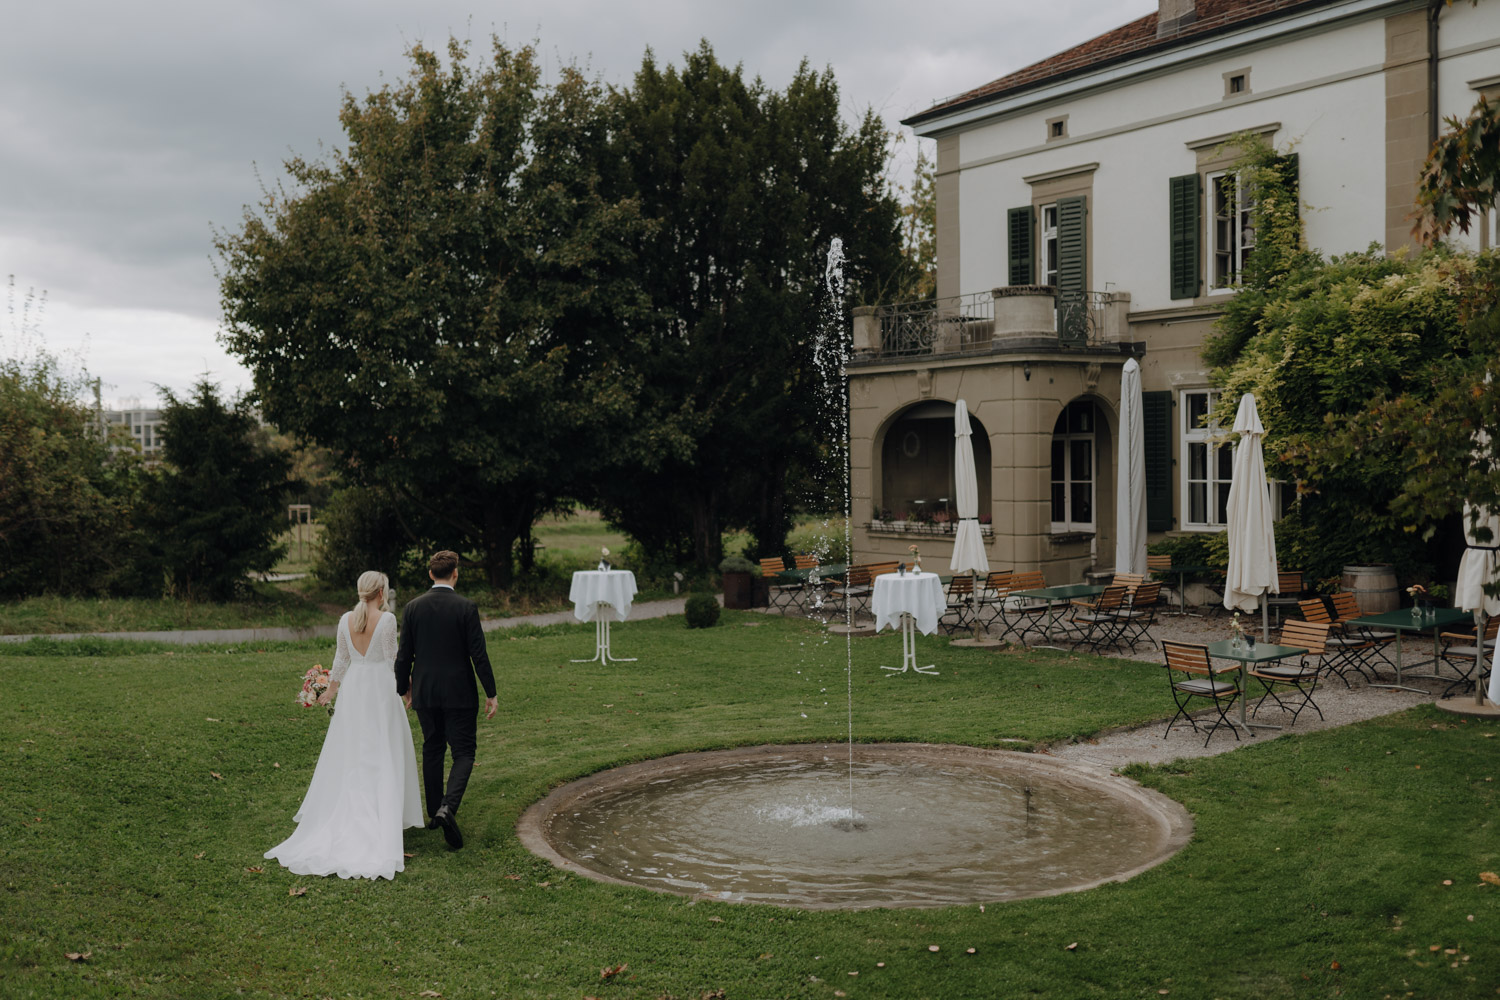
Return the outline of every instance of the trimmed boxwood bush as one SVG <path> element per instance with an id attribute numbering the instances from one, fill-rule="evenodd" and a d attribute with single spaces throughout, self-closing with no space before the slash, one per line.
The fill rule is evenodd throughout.
<path id="1" fill-rule="evenodd" d="M 720 614 L 720 608 L 718 602 L 712 595 L 701 593 L 694 593 L 687 597 L 685 605 L 686 624 L 688 628 L 706 628 L 714 626 L 718 621 Z"/>

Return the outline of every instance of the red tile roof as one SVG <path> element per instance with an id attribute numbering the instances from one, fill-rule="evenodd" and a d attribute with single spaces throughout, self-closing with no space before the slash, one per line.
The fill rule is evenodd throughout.
<path id="1" fill-rule="evenodd" d="M 932 107 L 905 120 L 905 124 L 917 124 L 960 108 L 1057 80 L 1101 68 L 1109 64 L 1164 50 L 1253 22 L 1273 19 L 1287 13 L 1329 5 L 1337 0 L 1196 0 L 1196 19 L 1165 38 L 1156 38 L 1158 14 L 1152 13 L 1055 55 L 960 95 L 939 102 Z"/>

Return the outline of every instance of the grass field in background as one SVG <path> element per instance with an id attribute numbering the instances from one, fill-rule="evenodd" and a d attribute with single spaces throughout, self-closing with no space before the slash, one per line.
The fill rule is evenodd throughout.
<path id="1" fill-rule="evenodd" d="M 1164 716 L 1170 706 L 1159 666 L 1083 655 L 951 649 L 942 639 L 919 638 L 919 655 L 940 668 L 938 677 L 886 676 L 878 667 L 900 655 L 896 636 L 832 641 L 811 622 L 728 611 L 716 629 L 687 631 L 679 618 L 622 623 L 612 636 L 616 651 L 640 661 L 608 666 L 566 662 L 593 649 L 591 626 L 530 627 L 490 636 L 502 711 L 480 727 L 479 758 L 463 808 L 466 849 L 450 854 L 436 831 L 407 831 L 408 868 L 391 883 L 294 877 L 260 855 L 288 834 L 327 727 L 326 715 L 292 703 L 303 669 L 330 656 L 327 644 L 196 647 L 45 640 L 0 650 L 0 820 L 5 919 L 0 927 L 0 993 L 7 997 L 415 997 L 427 990 L 447 998 L 725 998 L 1074 998 L 1493 997 L 1499 984 L 1500 890 L 1478 876 L 1500 870 L 1497 725 L 1453 719 L 1427 707 L 1342 729 L 1264 740 L 1230 754 L 1131 773 L 1185 804 L 1195 817 L 1195 838 L 1178 856 L 1128 882 L 1046 899 L 925 910 L 803 911 L 699 901 L 589 881 L 551 868 L 521 849 L 513 829 L 520 811 L 558 783 L 610 766 L 686 750 L 846 738 L 846 648 L 852 649 L 854 737 L 999 746 L 1064 740 Z"/>
<path id="2" fill-rule="evenodd" d="M 341 611 L 355 604 L 354 580 L 334 587 L 310 576 L 279 587 L 257 583 L 253 596 L 238 602 L 218 604 L 169 599 L 40 597 L 0 601 L 0 635 L 297 626 L 335 623 Z M 601 548 L 609 547 L 613 564 L 632 569 L 626 556 L 627 536 L 607 525 L 596 511 L 579 511 L 571 516 L 542 519 L 536 528 L 540 577 L 508 591 L 490 590 L 479 573 L 470 570 L 461 577 L 461 591 L 476 602 L 485 618 L 505 618 L 571 609 L 567 596 L 571 572 L 597 565 Z M 800 518 L 789 537 L 790 551 L 825 551 L 842 544 L 844 528 L 842 519 Z M 298 552 L 291 529 L 281 537 L 289 550 L 272 572 L 311 574 L 316 564 L 316 547 L 321 528 L 315 524 L 303 529 L 312 540 Z M 641 579 L 637 602 L 675 596 L 670 584 Z M 725 552 L 738 552 L 748 541 L 746 534 L 725 534 Z M 400 602 L 412 596 L 403 588 L 398 588 Z M 705 581 L 689 581 L 688 585 L 703 588 Z"/>

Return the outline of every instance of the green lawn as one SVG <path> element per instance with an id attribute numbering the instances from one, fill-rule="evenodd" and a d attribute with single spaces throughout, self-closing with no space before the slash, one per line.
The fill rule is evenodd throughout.
<path id="1" fill-rule="evenodd" d="M 568 664 L 592 648 L 592 628 L 561 626 L 491 636 L 503 710 L 480 728 L 480 756 L 462 813 L 468 847 L 450 854 L 436 832 L 409 830 L 407 871 L 380 884 L 292 876 L 259 856 L 288 833 L 324 734 L 327 716 L 292 704 L 302 670 L 330 655 L 324 644 L 212 649 L 51 641 L 0 650 L 0 806 L 4 922 L 0 932 L 0 996 L 380 997 L 627 998 L 804 998 L 1136 997 L 1493 997 L 1499 984 L 1500 890 L 1478 877 L 1500 869 L 1495 782 L 1500 773 L 1495 724 L 1457 721 L 1425 708 L 1340 730 L 1266 741 L 1236 753 L 1136 775 L 1184 803 L 1196 816 L 1195 840 L 1177 857 L 1126 883 L 1048 899 L 931 910 L 807 912 L 689 900 L 567 876 L 528 855 L 513 834 L 518 813 L 556 784 L 601 768 L 688 749 L 845 738 L 845 647 L 806 622 L 727 612 L 720 628 L 688 632 L 679 618 L 625 623 L 613 633 L 616 652 L 641 657 L 634 665 Z M 925 638 L 918 653 L 939 663 L 939 677 L 885 676 L 877 667 L 899 655 L 899 641 L 888 633 L 854 642 L 854 728 L 858 740 L 925 740 L 986 746 L 1065 739 L 1161 716 L 1167 696 L 1156 666 L 1065 654 L 958 650 Z M 629 966 L 606 981 L 601 968 Z"/>
<path id="2" fill-rule="evenodd" d="M 187 602 L 173 599 L 117 598 L 90 598 L 39 596 L 0 602 L 0 635 L 44 633 L 139 631 L 294 626 L 330 624 L 337 620 L 298 594 L 285 592 L 269 584 L 256 584 L 250 599 L 228 603 Z"/>

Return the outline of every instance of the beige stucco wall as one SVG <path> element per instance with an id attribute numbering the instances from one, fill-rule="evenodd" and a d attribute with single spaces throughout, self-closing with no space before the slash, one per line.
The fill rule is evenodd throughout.
<path id="1" fill-rule="evenodd" d="M 912 535 L 868 528 L 882 479 L 881 456 L 884 436 L 905 409 L 928 400 L 951 402 L 961 398 L 987 432 L 991 454 L 990 468 L 978 473 L 989 478 L 993 532 L 986 549 L 993 569 L 1042 569 L 1051 583 L 1077 582 L 1090 570 L 1112 567 L 1114 551 L 1114 459 L 1122 356 L 1014 355 L 997 358 L 972 358 L 860 367 L 850 371 L 851 463 L 855 562 L 909 558 L 908 544 L 919 543 L 926 568 L 944 571 L 952 551 L 952 536 Z M 1054 536 L 1049 528 L 1050 458 L 1053 427 L 1065 405 L 1080 397 L 1096 401 L 1101 418 L 1095 485 L 1095 535 Z"/>

